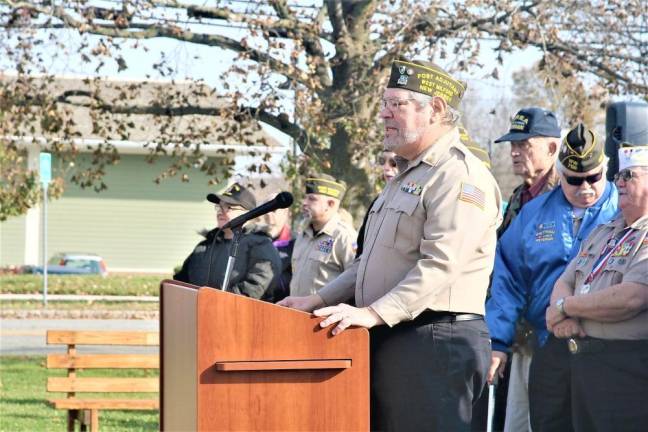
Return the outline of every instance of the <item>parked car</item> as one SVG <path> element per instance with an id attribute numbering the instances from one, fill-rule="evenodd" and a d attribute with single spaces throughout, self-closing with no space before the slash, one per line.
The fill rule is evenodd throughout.
<path id="1" fill-rule="evenodd" d="M 98 274 L 105 277 L 108 273 L 106 264 L 102 257 L 95 254 L 69 253 L 57 253 L 50 258 L 47 268 L 48 274 L 52 274 L 63 275 L 68 274 L 73 275 L 94 274 Z M 25 273 L 33 273 L 42 274 L 43 270 L 42 266 L 33 266 L 25 269 Z"/>

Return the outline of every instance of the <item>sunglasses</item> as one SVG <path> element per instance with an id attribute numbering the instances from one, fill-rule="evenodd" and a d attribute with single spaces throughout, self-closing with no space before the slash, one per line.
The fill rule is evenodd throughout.
<path id="1" fill-rule="evenodd" d="M 394 158 L 387 158 L 383 156 L 379 156 L 377 160 L 379 165 L 382 165 L 380 166 L 387 164 L 392 168 L 396 168 L 397 166 L 397 164 Z"/>
<path id="2" fill-rule="evenodd" d="M 568 176 L 564 174 L 563 175 L 567 183 L 573 186 L 578 186 L 582 185 L 586 181 L 591 185 L 601 180 L 603 175 L 603 171 L 592 175 L 582 177 Z"/>
<path id="3" fill-rule="evenodd" d="M 244 207 L 236 205 L 218 204 L 216 206 L 216 210 L 221 213 L 227 213 L 231 211 L 241 211 L 245 210 Z"/>
<path id="4" fill-rule="evenodd" d="M 614 181 L 617 182 L 622 179 L 624 182 L 628 182 L 633 179 L 639 177 L 643 174 L 647 174 L 645 173 L 641 173 L 629 170 L 630 169 L 625 169 L 621 171 L 614 175 Z"/>

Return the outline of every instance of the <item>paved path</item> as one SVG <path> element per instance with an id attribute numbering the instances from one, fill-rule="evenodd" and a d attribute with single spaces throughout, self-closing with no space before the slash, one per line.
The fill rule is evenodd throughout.
<path id="1" fill-rule="evenodd" d="M 88 301 L 135 302 L 158 302 L 160 297 L 154 296 L 130 296 L 108 295 L 75 295 L 53 294 L 48 294 L 47 299 L 49 301 Z M 43 294 L 0 294 L 0 301 L 23 301 L 30 300 L 43 301 Z"/>
<path id="2" fill-rule="evenodd" d="M 119 319 L 93 320 L 77 319 L 73 320 L 61 319 L 2 319 L 0 323 L 0 355 L 43 355 L 53 352 L 65 352 L 65 346 L 47 346 L 45 336 L 47 330 L 128 330 L 155 331 L 159 329 L 157 320 L 123 320 Z M 129 352 L 152 353 L 158 352 L 158 347 L 119 347 L 104 349 L 96 347 L 81 347 L 77 350 L 81 353 L 90 353 L 109 352 L 114 353 Z"/>

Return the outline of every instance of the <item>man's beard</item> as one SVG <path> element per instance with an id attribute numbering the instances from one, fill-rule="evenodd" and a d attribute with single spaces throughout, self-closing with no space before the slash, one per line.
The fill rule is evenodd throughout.
<path id="1" fill-rule="evenodd" d="M 384 150 L 393 152 L 398 149 L 403 147 L 405 145 L 411 144 L 419 140 L 422 134 L 422 128 L 415 129 L 410 129 L 403 131 L 399 130 L 395 136 L 385 137 L 384 142 Z"/>

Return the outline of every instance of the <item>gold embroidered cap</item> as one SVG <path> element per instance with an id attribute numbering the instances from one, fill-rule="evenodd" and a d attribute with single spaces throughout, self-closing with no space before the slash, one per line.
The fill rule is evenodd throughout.
<path id="1" fill-rule="evenodd" d="M 305 179 L 305 191 L 307 195 L 311 193 L 329 196 L 341 200 L 346 192 L 346 183 L 338 180 L 331 176 L 326 174 L 318 174 L 320 175 Z"/>
<path id="2" fill-rule="evenodd" d="M 474 155 L 483 162 L 486 167 L 490 170 L 491 168 L 491 160 L 488 151 L 485 149 L 480 147 L 470 136 L 467 131 L 463 126 L 459 126 L 458 129 L 461 143 L 465 145 L 471 152 Z"/>
<path id="3" fill-rule="evenodd" d="M 580 122 L 579 124 L 569 131 L 563 140 L 559 154 L 558 159 L 563 166 L 568 169 L 575 172 L 587 172 L 600 166 L 604 161 L 604 142 L 590 129 Z"/>
<path id="4" fill-rule="evenodd" d="M 403 59 L 393 61 L 391 69 L 391 73 L 387 88 L 401 88 L 428 95 L 440 97 L 445 100 L 448 105 L 457 109 L 465 91 L 467 86 L 464 82 L 456 79 L 437 65 L 433 63 L 421 60 L 414 60 L 410 61 Z"/>

